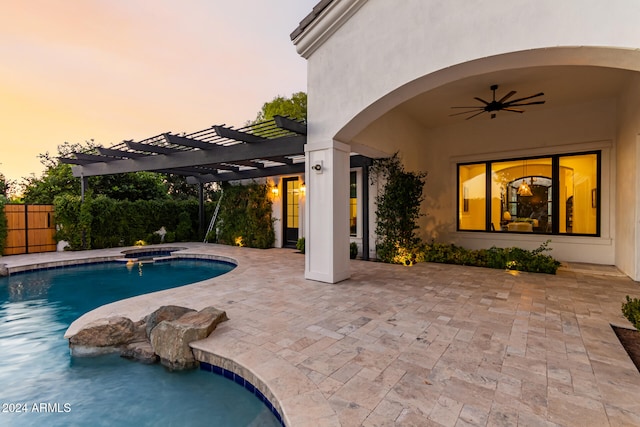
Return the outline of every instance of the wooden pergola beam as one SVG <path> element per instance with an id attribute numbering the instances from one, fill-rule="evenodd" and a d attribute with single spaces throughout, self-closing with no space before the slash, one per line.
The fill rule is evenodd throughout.
<path id="1" fill-rule="evenodd" d="M 279 175 L 303 173 L 305 169 L 305 163 L 297 163 L 299 164 L 278 166 L 261 169 L 245 170 L 247 171 L 213 174 L 209 174 L 187 177 L 187 183 L 192 184 L 214 182 L 221 182 L 234 181 L 246 179 L 252 179 Z"/>
<path id="2" fill-rule="evenodd" d="M 175 151 L 171 153 L 116 160 L 109 162 L 102 162 L 72 167 L 73 176 L 91 176 L 141 171 L 154 171 L 219 163 L 225 163 L 232 164 L 236 161 L 265 158 L 275 156 L 288 156 L 304 154 L 304 145 L 307 137 L 301 136 L 293 136 L 265 140 L 257 144 L 238 144 L 230 146 L 217 146 L 208 150 Z M 273 168 L 264 168 L 268 170 Z"/>
<path id="3" fill-rule="evenodd" d="M 261 159 L 266 160 L 267 160 L 285 164 L 293 164 L 293 160 L 290 158 L 282 156 L 268 156 Z"/>
<path id="4" fill-rule="evenodd" d="M 102 155 L 115 157 L 128 158 L 138 158 L 148 156 L 142 153 L 130 152 L 127 151 L 108 148 L 98 147 L 97 150 Z"/>
<path id="5" fill-rule="evenodd" d="M 202 141 L 176 135 L 165 133 L 163 136 L 167 142 L 173 144 L 192 148 L 196 148 L 206 150 L 210 149 L 216 146 L 216 144 L 209 143 Z"/>
<path id="6" fill-rule="evenodd" d="M 67 158 L 62 157 L 58 158 L 59 162 L 64 164 L 79 165 L 83 165 L 94 164 L 95 161 L 75 158 Z"/>
<path id="7" fill-rule="evenodd" d="M 149 144 L 144 144 L 131 141 L 125 141 L 126 144 L 130 149 L 149 153 L 164 154 L 171 154 L 176 153 L 182 151 L 174 148 L 163 147 Z"/>
<path id="8" fill-rule="evenodd" d="M 302 135 L 307 135 L 307 125 L 283 116 L 277 115 L 274 118 L 276 124 L 279 128 L 293 132 Z"/>
<path id="9" fill-rule="evenodd" d="M 244 142 L 249 143 L 258 143 L 268 141 L 268 139 L 254 135 L 249 133 L 236 130 L 230 128 L 226 128 L 221 126 L 213 126 L 217 134 L 222 137 Z"/>

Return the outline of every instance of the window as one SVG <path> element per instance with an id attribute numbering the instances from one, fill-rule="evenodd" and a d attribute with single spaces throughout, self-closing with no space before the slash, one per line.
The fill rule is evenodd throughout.
<path id="1" fill-rule="evenodd" d="M 459 191 L 459 228 L 462 230 L 486 230 L 486 164 L 481 164 L 461 165 L 458 169 Z"/>
<path id="2" fill-rule="evenodd" d="M 600 152 L 586 153 L 507 160 L 458 165 L 458 230 L 537 233 L 542 234 L 558 234 L 599 235 L 600 198 L 598 193 L 600 170 Z"/>
<path id="3" fill-rule="evenodd" d="M 287 206 L 287 210 L 286 227 L 298 229 L 299 227 L 298 221 L 299 219 L 299 181 L 295 178 L 286 181 L 287 201 L 286 199 Z"/>
<path id="4" fill-rule="evenodd" d="M 350 203 L 349 207 L 350 225 L 350 236 L 357 236 L 357 173 L 353 170 L 350 174 Z"/>

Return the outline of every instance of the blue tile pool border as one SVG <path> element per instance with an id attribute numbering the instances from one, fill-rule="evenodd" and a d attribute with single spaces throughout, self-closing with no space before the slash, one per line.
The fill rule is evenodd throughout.
<path id="1" fill-rule="evenodd" d="M 240 375 L 234 372 L 218 366 L 205 362 L 200 361 L 200 369 L 204 371 L 219 375 L 240 385 L 253 394 L 269 409 L 276 418 L 282 427 L 286 427 L 284 422 L 282 416 L 276 408 L 260 390 L 249 381 L 244 378 Z"/>

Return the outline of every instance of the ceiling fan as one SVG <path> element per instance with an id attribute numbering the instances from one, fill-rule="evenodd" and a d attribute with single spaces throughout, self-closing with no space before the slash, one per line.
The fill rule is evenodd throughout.
<path id="1" fill-rule="evenodd" d="M 496 101 L 496 90 L 498 89 L 498 85 L 493 85 L 489 88 L 493 91 L 493 100 L 489 102 L 475 96 L 474 99 L 479 101 L 485 105 L 471 106 L 462 106 L 450 107 L 454 109 L 467 109 L 467 111 L 452 114 L 449 116 L 454 116 L 466 114 L 472 114 L 465 119 L 468 120 L 485 112 L 491 113 L 491 119 L 496 118 L 496 111 L 506 111 L 518 113 L 524 113 L 524 110 L 515 107 L 540 104 L 544 104 L 545 100 L 539 101 L 521 102 L 545 95 L 542 92 L 529 96 L 508 101 L 509 98 L 516 94 L 516 91 L 511 91 L 500 99 Z"/>

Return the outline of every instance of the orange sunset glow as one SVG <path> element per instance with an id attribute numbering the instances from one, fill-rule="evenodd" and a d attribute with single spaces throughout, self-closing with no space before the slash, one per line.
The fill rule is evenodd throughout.
<path id="1" fill-rule="evenodd" d="M 140 140 L 163 132 L 190 132 L 216 124 L 239 126 L 254 118 L 264 102 L 278 96 L 306 90 L 306 63 L 296 52 L 288 36 L 318 1 L 314 0 L 249 0 L 234 2 L 213 0 L 136 2 L 91 0 L 54 2 L 44 0 L 0 1 L 0 172 L 12 181 L 34 174 L 39 177 L 43 168 L 37 157 L 42 152 L 56 153 L 58 145 L 65 142 L 78 143 L 92 139 L 106 147 L 126 139 Z"/>

